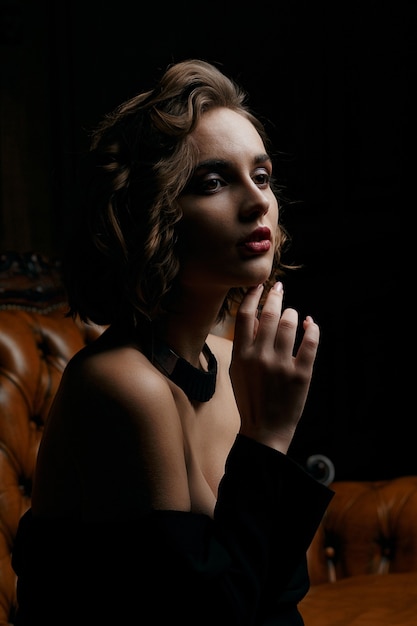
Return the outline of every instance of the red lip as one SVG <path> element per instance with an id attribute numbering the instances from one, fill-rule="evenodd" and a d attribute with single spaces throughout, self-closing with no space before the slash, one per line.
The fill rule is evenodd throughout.
<path id="1" fill-rule="evenodd" d="M 247 253 L 252 256 L 254 255 L 262 254 L 270 250 L 271 244 L 271 230 L 267 227 L 258 227 L 249 235 L 240 241 L 238 245 Z"/>
<path id="2" fill-rule="evenodd" d="M 240 242 L 240 244 L 245 244 L 245 243 L 265 241 L 265 240 L 270 241 L 271 239 L 271 232 L 268 227 L 264 226 L 265 227 L 259 227 L 255 229 L 252 233 Z"/>

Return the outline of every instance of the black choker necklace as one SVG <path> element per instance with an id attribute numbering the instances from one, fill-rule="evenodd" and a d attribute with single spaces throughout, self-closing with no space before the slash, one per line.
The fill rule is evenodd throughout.
<path id="1" fill-rule="evenodd" d="M 183 358 L 178 355 L 166 344 L 160 340 L 155 339 L 153 347 L 153 357 L 152 361 L 156 363 L 164 374 L 182 389 L 190 400 L 205 402 L 211 399 L 215 391 L 216 386 L 217 368 L 217 361 L 207 344 L 204 345 L 203 352 L 207 359 L 208 365 L 208 370 L 207 372 L 193 366 Z"/>

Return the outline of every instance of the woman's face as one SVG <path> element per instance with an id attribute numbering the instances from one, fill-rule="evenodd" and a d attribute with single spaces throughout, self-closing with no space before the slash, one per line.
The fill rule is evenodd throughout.
<path id="1" fill-rule="evenodd" d="M 243 116 L 227 108 L 217 108 L 204 114 L 190 137 L 198 150 L 198 163 L 191 180 L 179 200 L 183 215 L 179 228 L 179 252 L 181 263 L 180 280 L 183 285 L 217 286 L 227 290 L 233 287 L 246 287 L 264 282 L 270 275 L 273 259 L 278 216 L 278 202 L 270 186 L 272 165 L 262 140 L 254 126 Z"/>

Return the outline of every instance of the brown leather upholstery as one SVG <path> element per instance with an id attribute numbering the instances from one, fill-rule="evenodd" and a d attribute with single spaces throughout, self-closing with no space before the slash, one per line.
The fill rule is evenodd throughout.
<path id="1" fill-rule="evenodd" d="M 306 626 L 417 626 L 417 571 L 403 573 L 393 573 L 388 575 L 370 574 L 360 575 L 343 579 L 336 583 L 329 583 L 313 586 L 307 596 L 302 602 L 300 608 Z"/>
<path id="2" fill-rule="evenodd" d="M 10 562 L 11 552 L 19 518 L 30 505 L 31 489 L 36 456 L 49 408 L 65 366 L 71 356 L 85 344 L 100 333 L 103 329 L 76 323 L 65 316 L 65 293 L 62 285 L 59 265 L 34 254 L 22 255 L 9 253 L 0 256 L 0 626 L 13 624 L 16 580 Z M 313 585 L 302 606 L 306 626 L 417 626 L 417 475 L 388 481 L 332 483 L 336 494 L 325 516 L 309 552 L 310 575 Z"/>
<path id="3" fill-rule="evenodd" d="M 8 253 L 0 256 L 0 625 L 12 624 L 15 604 L 15 576 L 11 568 L 10 557 L 19 518 L 29 506 L 35 461 L 47 414 L 65 366 L 71 356 L 100 332 L 99 328 L 76 323 L 71 319 L 65 317 L 65 293 L 61 283 L 59 266 L 46 259 L 33 254 L 23 255 Z"/>
<path id="4" fill-rule="evenodd" d="M 312 587 L 301 607 L 306 626 L 417 626 L 417 476 L 405 476 L 388 480 L 367 482 L 351 481 L 335 482 L 331 486 L 336 493 L 309 550 L 309 568 Z"/>
<path id="5" fill-rule="evenodd" d="M 310 578 L 313 584 L 328 582 L 355 575 L 379 573 L 417 571 L 417 476 L 407 476 L 389 480 L 368 482 L 348 481 L 334 483 L 330 486 L 336 493 L 324 517 L 320 528 L 309 551 Z"/>

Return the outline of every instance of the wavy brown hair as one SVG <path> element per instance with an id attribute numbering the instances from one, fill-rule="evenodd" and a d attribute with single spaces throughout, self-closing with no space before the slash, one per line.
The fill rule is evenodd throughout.
<path id="1" fill-rule="evenodd" d="M 153 320 L 168 309 L 179 268 L 176 246 L 177 237 L 176 226 L 181 218 L 181 212 L 177 199 L 186 187 L 197 164 L 197 153 L 189 137 L 204 112 L 217 107 L 226 107 L 243 115 L 255 126 L 267 148 L 269 141 L 263 123 L 249 111 L 246 92 L 214 66 L 202 60 L 188 60 L 169 66 L 153 89 L 139 94 L 125 102 L 105 117 L 91 135 L 91 146 L 82 166 L 81 184 L 83 192 L 81 217 L 64 263 L 65 278 L 68 292 L 69 315 L 101 325 L 117 323 L 137 323 L 142 319 Z M 281 251 L 287 237 L 284 229 L 277 223 L 275 261 L 268 284 L 282 272 Z M 218 321 L 222 320 L 233 304 L 241 299 L 244 290 L 235 288 L 230 290 L 218 314 Z"/>

